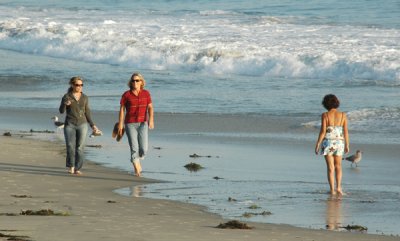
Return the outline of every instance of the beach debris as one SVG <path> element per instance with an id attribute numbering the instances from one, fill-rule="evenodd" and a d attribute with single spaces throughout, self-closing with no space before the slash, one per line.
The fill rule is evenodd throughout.
<path id="1" fill-rule="evenodd" d="M 211 155 L 203 156 L 199 155 L 195 153 L 188 156 L 191 158 L 197 158 L 204 157 L 211 158 L 212 156 Z"/>
<path id="2" fill-rule="evenodd" d="M 7 240 L 18 241 L 29 241 L 31 240 L 30 237 L 26 236 L 21 236 L 8 234 L 0 233 L 0 238 L 7 238 Z M 12 232 L 15 230 L 10 230 L 12 231 L 8 231 L 8 232 Z"/>
<path id="3" fill-rule="evenodd" d="M 110 200 L 108 200 L 107 203 L 116 203 L 116 201 Z"/>
<path id="4" fill-rule="evenodd" d="M 44 209 L 36 211 L 30 210 L 21 210 L 20 215 L 33 216 L 69 216 L 71 215 L 67 212 L 54 212 L 53 210 L 49 209 Z"/>
<path id="5" fill-rule="evenodd" d="M 18 214 L 14 213 L 0 213 L 0 216 L 18 216 Z"/>
<path id="6" fill-rule="evenodd" d="M 359 225 L 346 225 L 348 226 L 340 227 L 345 229 L 347 229 L 345 230 L 351 231 L 353 230 L 362 232 L 363 231 L 367 231 L 368 229 L 367 227 Z"/>
<path id="7" fill-rule="evenodd" d="M 12 197 L 19 198 L 32 198 L 32 196 L 30 195 L 11 195 Z"/>
<path id="8" fill-rule="evenodd" d="M 216 176 L 212 178 L 216 180 L 222 179 L 223 179 L 223 178 Z"/>
<path id="9" fill-rule="evenodd" d="M 11 132 L 5 132 L 4 131 L 3 136 L 6 136 L 11 137 L 12 136 Z"/>
<path id="10" fill-rule="evenodd" d="M 226 229 L 252 229 L 254 228 L 249 226 L 245 223 L 241 222 L 237 220 L 233 220 L 225 223 L 221 223 L 215 228 Z"/>
<path id="11" fill-rule="evenodd" d="M 191 162 L 191 163 L 185 165 L 184 167 L 191 172 L 196 172 L 204 168 L 205 167 L 203 167 L 199 164 Z"/>
<path id="12" fill-rule="evenodd" d="M 246 212 L 241 216 L 248 218 L 249 218 L 253 216 L 265 216 L 272 215 L 272 212 L 268 211 L 262 211 L 264 212 L 256 213 L 250 212 Z"/>
<path id="13" fill-rule="evenodd" d="M 237 199 L 230 197 L 228 199 L 229 202 L 236 202 L 237 200 Z"/>
<path id="14" fill-rule="evenodd" d="M 36 130 L 30 129 L 30 133 L 56 133 L 54 131 L 50 131 L 46 129 L 47 130 Z"/>
<path id="15" fill-rule="evenodd" d="M 154 146 L 153 149 L 160 150 L 163 148 Z"/>
<path id="16" fill-rule="evenodd" d="M 259 209 L 262 207 L 257 206 L 259 205 L 254 204 L 250 206 L 249 205 L 248 209 Z"/>
<path id="17" fill-rule="evenodd" d="M 281 198 L 286 198 L 291 199 L 296 197 L 291 196 L 283 195 L 285 196 L 281 196 Z"/>
<path id="18" fill-rule="evenodd" d="M 102 145 L 86 145 L 86 147 L 97 148 L 102 148 Z"/>
<path id="19" fill-rule="evenodd" d="M 351 166 L 352 168 L 353 164 L 355 164 L 357 168 L 358 165 L 357 164 L 361 161 L 362 157 L 362 152 L 361 150 L 357 150 L 355 154 L 345 158 L 344 159 L 350 162 L 351 162 Z"/>

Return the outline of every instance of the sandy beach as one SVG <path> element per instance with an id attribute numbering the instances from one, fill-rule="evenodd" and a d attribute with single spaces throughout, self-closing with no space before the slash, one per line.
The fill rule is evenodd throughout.
<path id="1" fill-rule="evenodd" d="M 0 173 L 2 186 L 0 190 L 0 233 L 4 236 L 11 235 L 18 236 L 22 240 L 152 240 L 284 240 L 399 240 L 400 237 L 374 235 L 345 232 L 335 232 L 323 230 L 311 230 L 284 225 L 249 223 L 253 230 L 229 230 L 214 228 L 219 224 L 227 221 L 216 215 L 208 213 L 200 206 L 164 200 L 153 200 L 134 196 L 128 197 L 116 194 L 113 190 L 124 187 L 150 183 L 156 181 L 143 178 L 137 178 L 125 172 L 86 162 L 83 176 L 68 175 L 64 167 L 64 148 L 58 144 L 13 135 L 12 137 L 0 136 Z M 22 210 L 36 210 L 49 209 L 67 216 L 30 216 L 20 215 Z M 7 236 L 0 239 L 7 240 Z"/>

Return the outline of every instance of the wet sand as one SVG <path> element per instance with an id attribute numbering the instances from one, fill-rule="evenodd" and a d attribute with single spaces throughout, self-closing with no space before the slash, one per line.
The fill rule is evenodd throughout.
<path id="1" fill-rule="evenodd" d="M 296 240 L 400 240 L 396 237 L 321 230 L 312 230 L 284 225 L 247 223 L 255 229 L 249 230 L 226 230 L 214 228 L 219 224 L 227 221 L 216 215 L 208 213 L 200 206 L 164 200 L 153 200 L 134 196 L 128 197 L 116 194 L 112 191 L 119 188 L 155 182 L 155 180 L 135 177 L 125 172 L 86 162 L 84 168 L 84 174 L 80 176 L 71 175 L 66 172 L 63 145 L 13 135 L 12 137 L 0 136 L 0 175 L 2 184 L 0 190 L 0 233 L 8 235 L 25 236 L 27 240 L 165 240 Z M 29 216 L 19 215 L 22 210 L 35 210 L 50 209 L 68 216 Z"/>

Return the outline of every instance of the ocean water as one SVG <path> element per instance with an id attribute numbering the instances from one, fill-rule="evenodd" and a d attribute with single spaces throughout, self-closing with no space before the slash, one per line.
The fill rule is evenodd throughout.
<path id="1" fill-rule="evenodd" d="M 340 97 L 342 110 L 348 113 L 352 143 L 361 146 L 367 144 L 400 144 L 400 3 L 396 0 L 372 1 L 365 0 L 345 1 L 230 1 L 226 0 L 208 1 L 161 0 L 151 1 L 106 0 L 100 1 L 44 1 L 13 1 L 1 0 L 0 6 L 0 108 L 27 110 L 54 110 L 68 87 L 69 77 L 80 75 L 85 79 L 84 92 L 90 96 L 91 106 L 95 112 L 117 111 L 120 97 L 132 72 L 141 71 L 147 80 L 147 88 L 151 91 L 155 108 L 158 113 L 252 116 L 272 122 L 268 131 L 246 128 L 215 131 L 193 129 L 178 133 L 159 133 L 154 142 L 165 145 L 164 140 L 170 138 L 202 137 L 212 140 L 251 138 L 258 140 L 314 141 L 322 111 L 321 101 L 324 94 L 333 93 Z M 161 173 L 156 166 L 148 166 L 147 176 L 172 181 L 168 184 L 158 184 L 147 188 L 149 196 L 174 198 L 206 205 L 212 211 L 236 218 L 250 202 L 271 208 L 274 215 L 251 217 L 254 221 L 284 223 L 307 227 L 322 228 L 318 218 L 331 210 L 340 210 L 346 218 L 341 223 L 357 222 L 364 223 L 377 213 L 365 213 L 361 211 L 373 204 L 382 216 L 382 225 L 369 232 L 400 234 L 399 230 L 388 223 L 398 223 L 398 212 L 393 212 L 399 200 L 399 178 L 386 178 L 385 172 L 398 169 L 397 159 L 386 158 L 385 169 L 373 174 L 374 167 L 355 176 L 352 169 L 346 169 L 347 183 L 356 183 L 350 191 L 357 194 L 346 198 L 347 202 L 336 202 L 326 198 L 325 185 L 320 176 L 307 178 L 292 172 L 280 175 L 286 168 L 274 165 L 272 172 L 259 164 L 241 176 L 238 170 L 242 158 L 233 156 L 226 159 L 213 158 L 204 160 L 230 160 L 229 166 L 209 167 L 207 171 L 189 175 L 176 170 L 181 163 L 166 167 L 166 173 Z M 320 213 L 309 214 L 293 212 L 296 201 L 307 206 L 299 211 L 313 210 Z M 220 170 L 224 170 L 223 187 L 216 187 L 212 176 L 220 176 Z M 357 178 L 373 175 L 375 179 L 362 185 Z M 261 147 L 252 151 L 256 160 L 263 155 Z M 98 156 L 91 158 L 110 164 L 111 159 Z M 227 194 L 240 201 L 232 203 L 225 202 Z M 220 149 L 229 153 L 231 145 Z M 157 151 L 152 151 L 153 158 L 158 158 Z M 123 164 L 112 163 L 123 168 L 129 168 Z M 311 218 L 295 220 L 302 215 Z M 215 150 L 214 155 L 226 156 Z M 292 120 L 287 124 L 280 124 L 287 119 Z M 305 167 L 311 168 L 314 164 L 308 163 Z"/>

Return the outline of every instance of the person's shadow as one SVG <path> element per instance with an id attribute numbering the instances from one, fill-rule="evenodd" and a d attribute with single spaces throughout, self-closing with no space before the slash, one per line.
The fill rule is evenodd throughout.
<path id="1" fill-rule="evenodd" d="M 341 207 L 342 203 L 341 197 L 330 195 L 326 201 L 326 229 L 331 230 L 339 230 L 342 226 L 342 205 Z"/>

